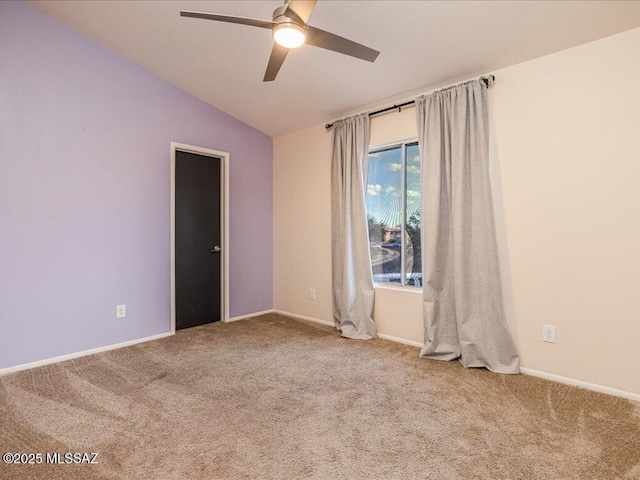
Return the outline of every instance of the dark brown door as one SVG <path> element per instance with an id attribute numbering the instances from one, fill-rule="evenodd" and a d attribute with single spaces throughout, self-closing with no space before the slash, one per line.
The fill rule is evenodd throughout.
<path id="1" fill-rule="evenodd" d="M 176 330 L 215 322 L 221 319 L 221 210 L 221 159 L 187 152 L 176 151 L 175 160 L 175 278 Z"/>

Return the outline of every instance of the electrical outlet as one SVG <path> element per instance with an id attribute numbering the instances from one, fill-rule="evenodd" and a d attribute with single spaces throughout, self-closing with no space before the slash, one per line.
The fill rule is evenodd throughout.
<path id="1" fill-rule="evenodd" d="M 552 343 L 556 343 L 556 328 L 555 326 L 547 325 L 543 325 L 543 341 L 545 342 Z"/>
<path id="2" fill-rule="evenodd" d="M 121 319 L 126 317 L 126 305 L 122 304 L 124 305 L 117 305 L 116 308 L 116 317 L 117 319 Z"/>
<path id="3" fill-rule="evenodd" d="M 316 292 L 314 288 L 310 288 L 309 293 L 309 298 L 313 300 L 317 299 L 316 298 Z"/>

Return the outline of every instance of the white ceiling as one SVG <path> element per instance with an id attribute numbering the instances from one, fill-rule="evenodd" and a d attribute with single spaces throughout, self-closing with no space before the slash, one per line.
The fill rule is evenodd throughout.
<path id="1" fill-rule="evenodd" d="M 262 83 L 272 44 L 270 30 L 241 25 L 179 17 L 180 9 L 239 15 L 270 20 L 273 10 L 284 3 L 279 1 L 33 1 L 29 3 L 79 32 L 216 107 L 274 137 L 412 95 L 640 26 L 640 1 L 545 1 L 319 1 L 309 20 L 311 25 L 351 39 L 382 52 L 374 64 L 310 46 L 304 46 L 290 53 L 274 83 Z"/>

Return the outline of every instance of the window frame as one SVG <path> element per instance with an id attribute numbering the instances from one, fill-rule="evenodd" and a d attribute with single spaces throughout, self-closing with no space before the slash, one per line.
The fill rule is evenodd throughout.
<path id="1" fill-rule="evenodd" d="M 401 148 L 401 189 L 402 193 L 401 212 L 401 263 L 400 282 L 388 282 L 374 281 L 374 288 L 381 288 L 422 291 L 424 286 L 408 285 L 406 275 L 406 222 L 407 224 L 406 211 L 407 193 L 406 189 L 407 183 L 407 161 L 406 157 L 407 147 L 415 145 L 419 147 L 417 136 L 408 138 L 383 144 L 369 146 L 367 161 L 367 176 L 365 188 L 365 201 L 366 199 L 366 186 L 368 183 L 369 156 L 372 154 L 390 150 L 397 148 Z M 373 276 L 373 265 L 370 266 Z M 368 212 L 365 204 L 365 209 L 368 216 Z"/>

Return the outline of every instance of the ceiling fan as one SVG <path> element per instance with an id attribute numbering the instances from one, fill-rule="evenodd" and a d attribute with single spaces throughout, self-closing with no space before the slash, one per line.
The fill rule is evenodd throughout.
<path id="1" fill-rule="evenodd" d="M 318 0 L 286 0 L 284 5 L 278 8 L 273 12 L 272 21 L 227 15 L 190 11 L 181 11 L 180 16 L 205 19 L 271 29 L 274 40 L 272 51 L 263 81 L 267 82 L 275 79 L 290 49 L 297 48 L 304 43 L 361 59 L 371 62 L 375 61 L 380 52 L 355 42 L 323 30 L 308 25 L 307 22 Z"/>

